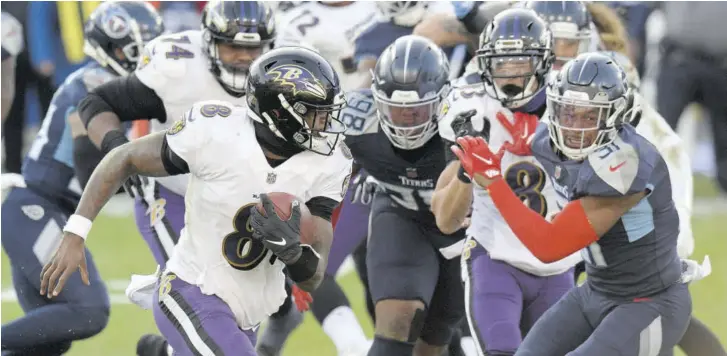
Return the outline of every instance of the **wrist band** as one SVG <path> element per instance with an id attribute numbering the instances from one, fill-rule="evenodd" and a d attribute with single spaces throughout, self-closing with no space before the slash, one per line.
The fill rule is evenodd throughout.
<path id="1" fill-rule="evenodd" d="M 462 182 L 466 184 L 470 184 L 471 182 L 471 180 L 467 173 L 464 169 L 463 166 L 460 166 L 460 167 L 457 174 L 457 178 Z"/>
<path id="2" fill-rule="evenodd" d="M 76 214 L 72 214 L 69 218 L 66 224 L 63 229 L 64 232 L 72 233 L 81 237 L 85 240 L 87 239 L 87 236 L 91 229 L 92 225 L 92 221 L 87 218 Z"/>

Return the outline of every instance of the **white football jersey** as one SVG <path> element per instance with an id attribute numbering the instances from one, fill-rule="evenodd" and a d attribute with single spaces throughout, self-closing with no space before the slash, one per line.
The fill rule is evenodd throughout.
<path id="1" fill-rule="evenodd" d="M 688 258 L 694 251 L 694 239 L 692 234 L 691 219 L 693 200 L 693 179 L 690 160 L 687 152 L 683 147 L 682 140 L 659 113 L 650 105 L 646 101 L 640 94 L 636 94 L 636 103 L 642 107 L 642 114 L 640 122 L 636 128 L 637 133 L 643 136 L 660 151 L 668 167 L 672 188 L 672 197 L 680 219 L 680 231 L 678 237 L 677 250 L 681 258 Z"/>
<path id="2" fill-rule="evenodd" d="M 197 285 L 204 294 L 218 296 L 230 306 L 241 329 L 253 328 L 269 315 L 276 312 L 286 297 L 284 265 L 259 243 L 252 240 L 249 224 L 249 210 L 259 201 L 258 193 L 284 192 L 295 195 L 305 202 L 315 197 L 327 197 L 340 202 L 345 192 L 352 161 L 337 148 L 330 157 L 307 151 L 297 154 L 275 168 L 271 168 L 256 139 L 253 122 L 247 115 L 247 109 L 219 101 L 208 101 L 194 104 L 184 118 L 167 131 L 167 140 L 170 149 L 187 162 L 190 172 L 189 186 L 185 198 L 185 226 L 166 268 L 188 283 Z"/>
<path id="3" fill-rule="evenodd" d="M 291 46 L 306 46 L 319 52 L 325 59 L 329 61 L 338 74 L 343 90 L 348 91 L 360 87 L 368 73 L 359 73 L 353 59 L 354 51 L 354 41 L 357 35 L 371 23 L 375 21 L 378 15 L 377 8 L 374 2 L 368 1 L 356 1 L 349 5 L 343 6 L 331 6 L 316 2 L 306 2 L 292 9 L 283 16 L 278 25 L 278 32 L 275 43 L 276 47 Z"/>
<path id="4" fill-rule="evenodd" d="M 467 235 L 472 237 L 487 250 L 492 259 L 503 261 L 523 271 L 540 276 L 548 276 L 565 272 L 581 260 L 580 253 L 576 252 L 563 260 L 547 264 L 541 262 L 529 251 L 515 235 L 494 204 L 487 191 L 477 184 L 473 184 L 473 200 L 471 224 L 467 231 Z M 440 135 L 447 140 L 454 141 L 455 135 L 450 124 L 459 113 L 474 109 L 478 111 L 472 119 L 473 128 L 479 131 L 485 126 L 485 120 L 490 121 L 490 138 L 489 145 L 492 152 L 497 152 L 506 141 L 513 141 L 509 133 L 496 118 L 497 113 L 502 112 L 512 123 L 514 119 L 511 112 L 498 101 L 486 95 L 482 83 L 478 83 L 465 86 L 452 90 L 441 108 Z M 515 193 L 531 208 L 550 220 L 568 202 L 560 201 L 544 169 L 534 156 L 518 156 L 506 151 L 501 160 L 502 174 Z"/>
<path id="5" fill-rule="evenodd" d="M 155 132 L 169 128 L 174 122 L 180 119 L 193 103 L 208 100 L 221 100 L 229 102 L 235 105 L 246 106 L 246 100 L 244 96 L 238 98 L 229 94 L 216 79 L 209 69 L 209 64 L 202 39 L 202 31 L 194 30 L 160 36 L 146 45 L 135 74 L 142 83 L 155 91 L 164 104 L 167 116 L 166 122 L 162 123 L 155 120 L 151 120 L 151 131 Z M 177 194 L 184 195 L 187 187 L 187 175 L 157 178 L 160 183 Z"/>

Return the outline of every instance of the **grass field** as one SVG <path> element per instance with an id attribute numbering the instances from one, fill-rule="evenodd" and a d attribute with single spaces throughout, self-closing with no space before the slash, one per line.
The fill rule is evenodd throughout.
<path id="1" fill-rule="evenodd" d="M 98 354 L 98 350 L 103 350 L 105 356 L 126 356 L 134 354 L 136 342 L 141 335 L 155 332 L 156 328 L 151 313 L 127 302 L 122 290 L 127 286 L 123 283 L 132 273 L 141 274 L 151 273 L 155 266 L 152 258 L 138 232 L 131 217 L 119 218 L 105 216 L 98 219 L 90 236 L 89 246 L 105 281 L 116 281 L 108 285 L 113 303 L 110 322 L 106 330 L 96 337 L 75 343 L 68 355 L 83 356 Z M 727 230 L 727 211 L 723 208 L 708 208 L 703 206 L 693 220 L 694 235 L 696 239 L 696 251 L 693 257 L 701 262 L 704 255 L 709 254 L 712 260 L 713 274 L 705 280 L 695 283 L 691 288 L 694 299 L 694 313 L 718 334 L 723 343 L 727 345 Z M 311 315 L 307 315 L 304 324 L 294 332 L 285 349 L 285 356 L 335 356 L 335 349 Z M 372 335 L 371 323 L 366 315 L 362 290 L 356 275 L 351 273 L 339 278 L 353 305 L 368 335 Z M 3 296 L 1 313 L 3 323 L 23 315 L 21 309 L 12 298 L 12 289 L 7 257 L 2 253 L 2 284 Z M 696 196 L 707 202 L 711 202 L 716 194 L 715 188 L 708 180 L 697 177 L 696 182 Z"/>

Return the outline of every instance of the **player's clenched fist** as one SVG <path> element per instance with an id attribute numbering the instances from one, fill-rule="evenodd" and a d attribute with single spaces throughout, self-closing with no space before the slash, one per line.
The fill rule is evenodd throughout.
<path id="1" fill-rule="evenodd" d="M 300 258 L 302 251 L 300 240 L 300 226 L 301 216 L 300 203 L 296 200 L 292 202 L 290 219 L 282 220 L 275 211 L 275 207 L 268 195 L 263 193 L 259 196 L 266 214 L 264 216 L 254 205 L 251 209 L 251 213 L 250 224 L 253 230 L 253 238 L 261 242 L 265 247 L 271 251 L 285 264 L 291 264 L 296 262 Z"/>
<path id="2" fill-rule="evenodd" d="M 500 155 L 492 153 L 486 141 L 481 137 L 464 136 L 456 139 L 457 145 L 452 146 L 451 149 L 458 158 L 462 166 L 468 174 L 471 177 L 481 185 L 485 187 L 495 179 L 501 176 L 500 169 Z"/>

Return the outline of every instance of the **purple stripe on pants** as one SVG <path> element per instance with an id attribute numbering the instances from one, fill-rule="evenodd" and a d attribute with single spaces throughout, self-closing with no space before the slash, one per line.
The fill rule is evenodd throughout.
<path id="1" fill-rule="evenodd" d="M 153 314 L 158 328 L 173 349 L 175 355 L 183 356 L 204 355 L 228 355 L 255 356 L 256 331 L 250 330 L 242 331 L 236 322 L 235 316 L 227 304 L 215 295 L 204 295 L 199 288 L 184 281 L 174 274 L 170 273 L 161 277 L 158 287 L 158 293 L 154 293 L 154 302 Z"/>
<path id="2" fill-rule="evenodd" d="M 152 180 L 153 187 L 148 189 L 149 193 L 142 199 L 136 198 L 135 203 L 135 220 L 140 233 L 148 245 L 156 261 L 163 269 L 178 240 L 179 236 L 184 225 L 185 204 L 184 197 L 173 192 Z"/>

